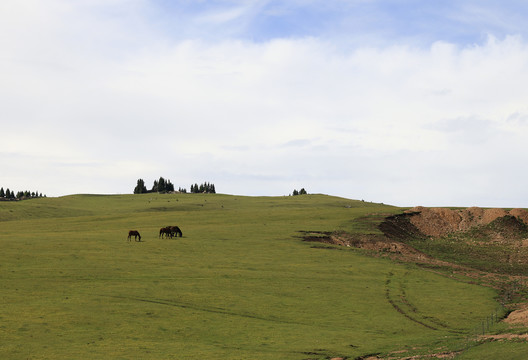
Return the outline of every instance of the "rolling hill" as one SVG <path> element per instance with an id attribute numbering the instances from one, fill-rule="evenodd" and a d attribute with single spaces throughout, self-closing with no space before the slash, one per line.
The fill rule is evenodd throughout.
<path id="1" fill-rule="evenodd" d="M 504 315 L 499 303 L 500 289 L 486 286 L 463 275 L 451 276 L 448 267 L 425 267 L 393 257 L 391 252 L 305 240 L 307 235 L 342 236 L 366 239 L 385 236 L 378 226 L 388 217 L 400 214 L 406 209 L 322 195 L 308 195 L 288 197 L 250 197 L 216 194 L 146 194 L 142 195 L 80 195 L 0 203 L 0 268 L 3 306 L 0 311 L 0 357 L 8 359 L 100 359 L 358 359 L 373 356 L 399 358 L 439 353 L 466 354 L 485 348 L 472 336 L 489 314 Z M 184 237 L 159 239 L 159 228 L 178 224 Z M 126 241 L 130 229 L 139 230 L 142 242 Z"/>

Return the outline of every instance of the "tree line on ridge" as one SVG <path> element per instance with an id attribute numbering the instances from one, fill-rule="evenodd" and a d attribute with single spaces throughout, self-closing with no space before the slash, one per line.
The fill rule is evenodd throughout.
<path id="1" fill-rule="evenodd" d="M 154 180 L 152 188 L 148 190 L 143 179 L 138 179 L 137 184 L 133 192 L 134 194 L 151 193 L 155 192 L 162 193 L 166 193 L 175 192 L 175 188 L 171 181 L 160 176 L 159 180 Z M 198 186 L 197 182 L 196 184 L 191 184 L 190 189 L 190 193 L 216 193 L 215 185 L 211 183 L 206 182 Z M 187 189 L 179 187 L 177 192 L 182 193 L 187 193 Z"/>
<path id="2" fill-rule="evenodd" d="M 16 192 L 16 193 L 8 188 L 7 187 L 5 191 L 3 187 L 1 187 L 0 190 L 0 201 L 11 200 L 23 200 L 35 198 L 46 197 L 46 196 L 41 193 L 37 192 L 25 191 L 20 191 Z"/>

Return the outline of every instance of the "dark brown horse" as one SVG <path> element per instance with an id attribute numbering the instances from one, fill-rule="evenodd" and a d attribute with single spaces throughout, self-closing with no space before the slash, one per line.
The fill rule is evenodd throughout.
<path id="1" fill-rule="evenodd" d="M 169 226 L 171 233 L 171 237 L 174 236 L 178 237 L 176 236 L 180 235 L 178 236 L 182 237 L 182 233 L 181 229 L 177 226 Z"/>
<path id="2" fill-rule="evenodd" d="M 165 236 L 166 238 L 170 237 L 171 238 L 179 236 L 182 237 L 182 232 L 178 226 L 166 226 L 168 227 L 161 228 L 159 232 L 159 237 L 163 238 Z"/>
<path id="3" fill-rule="evenodd" d="M 172 237 L 172 233 L 171 232 L 170 227 L 164 227 L 160 229 L 159 233 L 159 237 L 163 238 L 163 236 L 168 237 Z"/>
<path id="4" fill-rule="evenodd" d="M 131 241 L 132 236 L 134 236 L 136 242 L 137 241 L 141 241 L 141 237 L 140 233 L 136 230 L 130 230 L 128 234 L 128 241 Z"/>

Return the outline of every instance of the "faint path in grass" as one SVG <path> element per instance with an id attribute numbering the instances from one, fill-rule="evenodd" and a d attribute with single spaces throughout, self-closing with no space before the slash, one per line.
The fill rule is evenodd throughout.
<path id="1" fill-rule="evenodd" d="M 393 273 L 389 271 L 385 285 L 385 295 L 387 300 L 395 310 L 408 319 L 420 325 L 432 330 L 439 330 L 440 327 L 454 333 L 462 333 L 460 330 L 452 329 L 440 320 L 432 316 L 423 314 L 419 310 L 415 305 L 410 302 L 406 295 L 406 286 L 403 278 L 395 278 Z M 406 276 L 408 272 L 403 275 Z"/>
<path id="2" fill-rule="evenodd" d="M 106 295 L 100 294 L 96 296 L 127 300 L 132 301 L 136 301 L 156 304 L 192 310 L 218 314 L 246 318 L 263 321 L 277 323 L 299 325 L 314 327 L 314 323 L 306 323 L 295 321 L 286 320 L 274 317 L 265 317 L 254 314 L 237 312 L 227 309 L 216 307 L 212 307 L 200 306 L 193 304 L 179 301 L 162 299 L 152 299 L 129 296 L 111 295 Z M 317 327 L 335 328 L 319 324 L 316 325 Z"/>

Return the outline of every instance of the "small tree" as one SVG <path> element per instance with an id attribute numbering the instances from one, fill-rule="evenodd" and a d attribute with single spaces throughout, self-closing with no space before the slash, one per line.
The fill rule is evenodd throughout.
<path id="1" fill-rule="evenodd" d="M 165 191 L 170 192 L 174 192 L 174 186 L 171 182 L 170 180 L 167 180 L 165 184 Z"/>
<path id="2" fill-rule="evenodd" d="M 3 188 L 4 187 L 0 188 L 0 197 L 3 198 L 5 197 L 5 192 Z"/>
<path id="3" fill-rule="evenodd" d="M 160 177 L 158 182 L 157 191 L 160 192 L 165 192 L 166 190 L 166 182 L 164 178 L 162 177 Z"/>
<path id="4" fill-rule="evenodd" d="M 136 187 L 134 189 L 134 194 L 140 194 L 148 192 L 146 187 L 143 179 L 139 179 L 138 178 Z"/>

